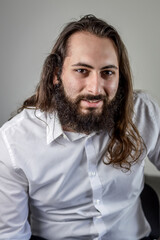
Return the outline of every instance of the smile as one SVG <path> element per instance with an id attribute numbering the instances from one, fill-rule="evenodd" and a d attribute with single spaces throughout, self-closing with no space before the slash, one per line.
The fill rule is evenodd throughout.
<path id="1" fill-rule="evenodd" d="M 101 100 L 87 100 L 85 101 L 92 102 L 99 102 Z"/>
<path id="2" fill-rule="evenodd" d="M 103 101 L 101 100 L 83 100 L 85 99 L 81 100 L 81 107 L 88 108 L 98 108 L 102 107 L 103 103 Z"/>

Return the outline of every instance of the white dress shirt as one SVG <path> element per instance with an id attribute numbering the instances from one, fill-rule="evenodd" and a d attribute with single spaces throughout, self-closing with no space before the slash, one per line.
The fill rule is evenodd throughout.
<path id="1" fill-rule="evenodd" d="M 63 131 L 56 113 L 52 114 L 47 114 L 38 110 L 36 111 L 32 109 L 24 110 L 11 120 L 4 124 L 0 130 L 0 240 L 28 240 L 32 234 L 40 236 L 50 240 L 127 240 L 137 240 L 148 235 L 150 231 L 150 227 L 143 213 L 139 196 L 143 188 L 144 176 L 144 160 L 146 156 L 150 159 L 157 168 L 160 169 L 160 110 L 157 104 L 144 93 L 135 93 L 134 121 L 147 147 L 147 152 L 144 151 L 138 162 L 131 167 L 131 171 L 125 172 L 120 169 L 103 163 L 106 158 L 104 155 L 109 139 L 107 132 L 94 133 L 89 135 Z M 28 212 L 30 212 L 30 219 L 28 219 Z"/>

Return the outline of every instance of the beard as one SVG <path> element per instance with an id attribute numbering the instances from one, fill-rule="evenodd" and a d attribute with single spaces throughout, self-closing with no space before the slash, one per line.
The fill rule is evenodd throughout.
<path id="1" fill-rule="evenodd" d="M 66 95 L 63 85 L 62 81 L 63 80 L 59 79 L 59 83 L 55 85 L 54 91 L 55 101 L 55 108 L 57 111 L 60 122 L 63 128 L 64 129 L 68 129 L 71 131 L 76 131 L 74 132 L 89 134 L 93 132 L 98 132 L 106 130 L 107 131 L 111 130 L 114 126 L 119 110 L 120 103 L 122 98 L 122 95 L 118 89 L 116 96 L 112 101 L 109 101 L 107 96 L 101 95 L 81 95 L 75 99 L 73 99 Z M 103 105 L 101 111 L 97 111 L 97 109 L 95 108 L 88 108 L 86 113 L 82 112 L 80 108 L 80 104 L 81 100 L 85 100 L 101 100 L 103 101 Z"/>

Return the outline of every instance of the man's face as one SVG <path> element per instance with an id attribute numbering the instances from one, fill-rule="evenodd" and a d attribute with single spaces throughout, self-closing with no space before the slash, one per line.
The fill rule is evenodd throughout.
<path id="1" fill-rule="evenodd" d="M 93 120 L 94 116 L 99 118 L 104 111 L 105 105 L 110 103 L 114 98 L 117 92 L 119 81 L 119 67 L 117 54 L 116 49 L 113 43 L 110 39 L 106 38 L 100 38 L 92 34 L 85 32 L 79 32 L 72 35 L 69 40 L 68 47 L 67 55 L 64 61 L 61 77 L 64 93 L 68 101 L 72 104 L 76 104 L 76 114 L 80 115 L 82 118 L 91 115 Z M 54 84 L 58 83 L 57 77 L 54 77 Z"/>

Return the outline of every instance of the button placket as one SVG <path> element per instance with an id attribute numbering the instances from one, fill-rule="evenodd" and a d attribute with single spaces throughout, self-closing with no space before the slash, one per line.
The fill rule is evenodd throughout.
<path id="1" fill-rule="evenodd" d="M 101 214 L 102 216 L 103 210 L 102 191 L 102 186 L 100 180 L 98 176 L 97 167 L 97 155 L 94 148 L 94 147 L 91 136 L 86 141 L 85 148 L 86 152 L 87 160 L 88 173 L 90 182 L 92 188 L 93 198 L 93 203 L 95 207 Z M 97 217 L 94 217 L 94 223 L 99 233 L 99 237 L 100 236 L 106 231 L 106 227 L 101 216 Z"/>
<path id="2" fill-rule="evenodd" d="M 87 139 L 85 147 L 86 147 L 87 162 L 88 172 L 89 177 L 93 193 L 93 197 L 95 205 L 100 205 L 101 200 L 102 196 L 102 186 L 100 180 L 98 176 L 96 165 L 97 165 L 97 155 L 95 151 L 94 146 L 92 142 L 92 138 L 91 137 Z M 100 210 L 99 208 L 98 210 Z"/>

